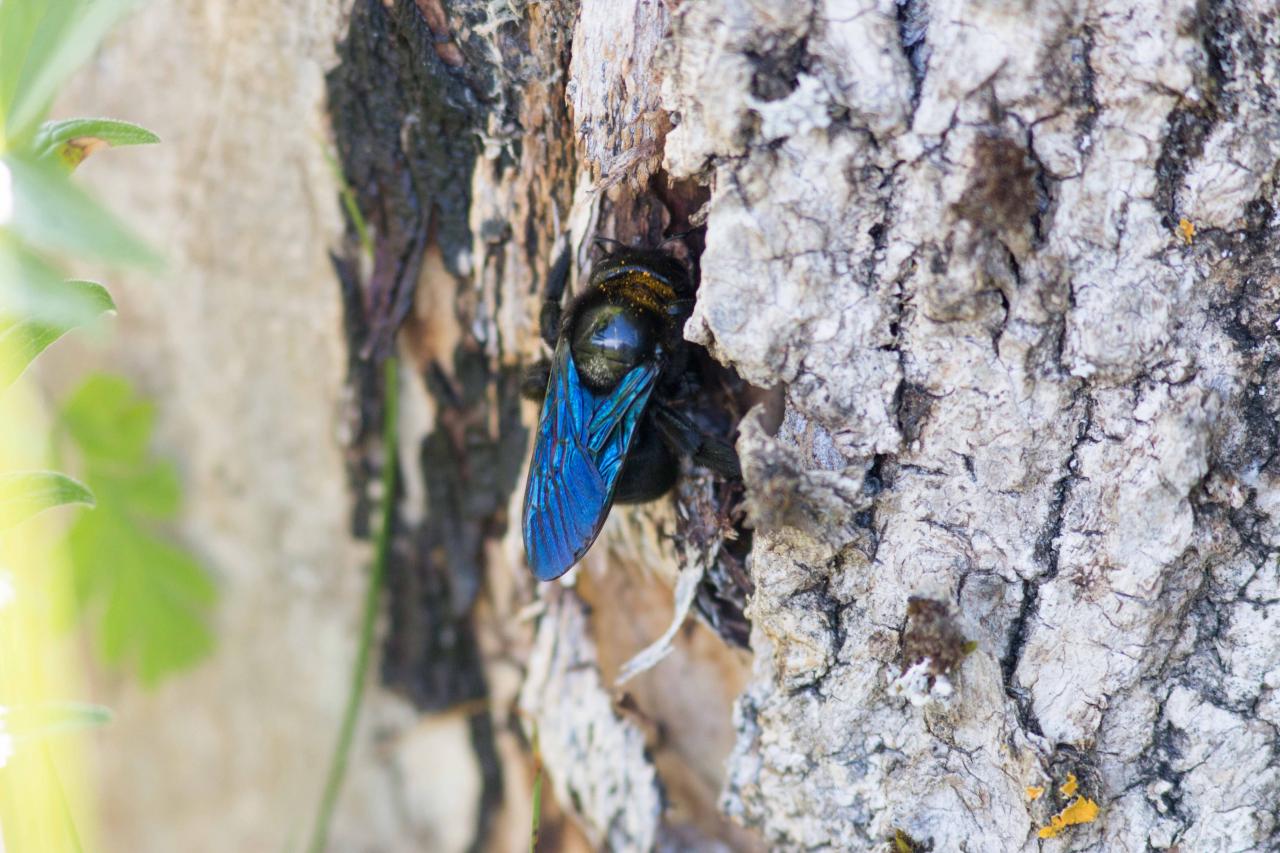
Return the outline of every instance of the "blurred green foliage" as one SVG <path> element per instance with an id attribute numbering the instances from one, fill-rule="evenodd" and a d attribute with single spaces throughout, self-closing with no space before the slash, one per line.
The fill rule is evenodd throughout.
<path id="1" fill-rule="evenodd" d="M 128 12 L 138 5 L 138 0 L 0 0 L 0 114 L 3 118 L 4 139 L 17 149 L 37 134 L 40 124 L 65 80 L 91 56 L 111 28 Z"/>
<path id="2" fill-rule="evenodd" d="M 71 170 L 89 154 L 108 146 L 157 142 L 155 135 L 131 123 L 105 119 L 43 120 L 63 82 L 92 55 L 111 26 L 136 5 L 136 0 L 0 0 L 0 392 L 7 388 L 46 347 L 69 330 L 115 308 L 111 295 L 98 283 L 66 280 L 61 264 L 70 257 L 92 258 L 114 264 L 155 264 L 151 251 L 70 180 Z M 9 482 L 11 500 L 18 485 L 35 480 Z"/>
<path id="3" fill-rule="evenodd" d="M 65 475 L 51 471 L 24 471 L 12 473 L 0 473 L 0 531 L 9 528 L 46 509 L 67 504 L 77 503 L 93 506 L 94 500 L 93 495 L 84 485 Z"/>
<path id="4" fill-rule="evenodd" d="M 70 257 L 86 257 L 110 264 L 157 265 L 151 250 L 70 179 L 70 172 L 87 156 L 106 147 L 157 142 L 155 134 L 133 124 L 112 119 L 44 120 L 52 101 L 67 78 L 90 57 L 113 24 L 136 5 L 136 0 L 0 0 L 0 355 L 8 362 L 0 376 L 0 392 L 43 350 L 64 333 L 116 307 L 105 289 L 90 282 L 67 283 L 59 262 Z"/>
<path id="5" fill-rule="evenodd" d="M 42 294 L 46 305 L 58 304 L 63 320 L 59 321 L 49 318 L 47 309 L 44 318 L 32 317 L 31 312 L 0 316 L 0 393 L 13 383 L 41 352 L 73 327 L 115 308 L 114 301 L 104 287 L 94 282 L 70 280 L 53 282 Z M 67 319 L 78 314 L 79 320 Z"/>
<path id="6" fill-rule="evenodd" d="M 111 266 L 153 266 L 159 262 L 149 247 L 71 180 L 71 172 L 88 156 L 106 148 L 159 142 L 155 134 L 132 123 L 102 117 L 44 121 L 50 107 L 65 79 L 89 59 L 109 30 L 138 0 L 0 0 L 0 394 L 13 383 L 41 352 L 68 331 L 116 309 L 108 290 L 96 282 L 67 280 L 63 264 L 70 259 L 85 259 Z M 94 622 L 97 651 L 106 663 L 131 669 L 148 685 L 203 658 L 214 646 L 208 618 L 217 592 L 207 572 L 193 556 L 164 537 L 160 531 L 178 512 L 181 493 L 175 466 L 150 454 L 155 411 L 121 377 L 91 376 L 65 404 L 58 418 L 60 434 L 76 448 L 85 483 L 48 471 L 0 472 L 0 525 L 13 524 L 42 509 L 69 503 L 96 504 L 95 511 L 79 515 L 68 533 L 79 612 Z"/>
<path id="7" fill-rule="evenodd" d="M 80 258 L 111 266 L 159 264 L 149 247 L 70 180 L 73 170 L 88 156 L 106 148 L 159 142 L 153 133 L 128 122 L 98 118 L 44 121 L 64 81 L 88 60 L 112 26 L 139 0 L 0 0 L 0 395 L 4 393 L 46 348 L 67 332 L 115 309 L 113 298 L 100 283 L 68 280 L 64 264 Z M 0 535 L 21 537 L 17 524 L 50 507 L 71 504 L 95 505 L 94 511 L 79 514 L 68 534 L 76 592 L 75 610 L 96 620 L 97 649 L 107 663 L 135 668 L 143 683 L 151 683 L 204 657 L 214 645 L 207 618 L 217 593 L 206 572 L 190 554 L 163 538 L 157 528 L 177 512 L 181 493 L 173 464 L 153 459 L 149 447 L 155 414 L 122 379 L 95 375 L 68 400 L 59 417 L 59 432 L 78 449 L 88 485 L 51 470 L 0 470 Z M 93 704 L 42 701 L 47 672 L 20 689 L 10 683 L 0 702 L 19 705 L 6 709 L 15 737 L 40 740 L 45 766 L 37 772 L 20 753 L 21 782 L 5 789 L 0 805 L 7 819 L 0 846 L 16 850 L 82 849 L 71 808 L 45 735 L 106 723 L 111 712 Z M 19 635 L 18 656 L 39 647 L 43 635 Z M 19 458 L 19 467 L 41 468 L 44 460 Z M 28 422 L 26 410 L 17 408 L 16 421 Z"/>
<path id="8" fill-rule="evenodd" d="M 207 571 L 196 558 L 163 535 L 164 522 L 172 520 L 180 509 L 181 487 L 174 463 L 153 457 L 150 447 L 155 418 L 154 405 L 138 397 L 128 382 L 117 375 L 92 374 L 66 402 L 58 418 L 62 431 L 78 450 L 84 479 L 97 500 L 95 511 L 78 515 L 70 531 L 70 554 L 73 567 L 77 606 L 96 623 L 96 647 L 105 663 L 132 669 L 149 685 L 204 658 L 215 645 L 208 619 L 218 593 Z"/>
<path id="9" fill-rule="evenodd" d="M 157 259 L 142 241 L 69 180 L 71 170 L 93 152 L 109 147 L 157 142 L 155 135 L 133 124 L 107 119 L 43 120 L 55 96 L 67 77 L 88 59 L 112 25 L 137 4 L 135 0 L 0 0 L 0 336 L 8 337 L 17 324 L 32 323 L 61 332 L 89 321 L 104 311 L 103 292 L 63 287 L 62 259 L 80 256 L 112 264 L 156 265 Z M 15 348 L 0 337 L 0 347 Z"/>

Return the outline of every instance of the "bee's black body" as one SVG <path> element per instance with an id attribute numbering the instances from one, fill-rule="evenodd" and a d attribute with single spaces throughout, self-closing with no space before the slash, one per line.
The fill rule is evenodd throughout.
<path id="1" fill-rule="evenodd" d="M 590 548 L 613 502 L 639 502 L 655 499 L 669 490 L 677 478 L 681 453 L 728 476 L 738 476 L 736 456 L 726 442 L 703 433 L 671 405 L 687 380 L 688 346 L 681 333 L 693 306 L 693 287 L 682 264 L 662 252 L 629 249 L 608 256 L 596 265 L 584 290 L 558 318 L 562 284 L 553 281 L 542 317 L 543 335 L 554 349 L 524 502 L 523 527 L 526 550 L 535 575 L 546 581 L 566 572 Z M 567 273 L 567 264 L 556 264 L 560 277 Z"/>

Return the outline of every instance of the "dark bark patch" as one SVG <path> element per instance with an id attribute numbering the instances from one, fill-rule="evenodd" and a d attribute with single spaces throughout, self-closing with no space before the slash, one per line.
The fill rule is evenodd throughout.
<path id="1" fill-rule="evenodd" d="M 750 51 L 745 54 L 753 66 L 750 90 L 753 96 L 767 102 L 781 100 L 794 91 L 798 84 L 800 72 L 808 66 L 807 39 L 800 39 L 791 44 L 766 53 Z"/>
<path id="2" fill-rule="evenodd" d="M 945 675 L 953 671 L 974 648 L 958 626 L 947 603 L 926 597 L 912 596 L 907 601 L 907 620 L 902 639 L 902 666 L 904 671 L 925 660 L 930 661 L 929 672 L 934 676 Z"/>
<path id="3" fill-rule="evenodd" d="M 481 148 L 480 136 L 494 125 L 511 126 L 510 99 L 499 84 L 508 71 L 477 32 L 489 19 L 484 3 L 460 2 L 446 8 L 435 0 L 356 0 L 345 39 L 337 46 L 340 62 L 327 76 L 329 103 L 342 172 L 372 238 L 372 258 L 363 259 L 350 220 L 344 256 L 336 261 L 342 286 L 349 378 L 355 400 L 347 464 L 357 498 L 355 531 L 367 535 L 370 479 L 396 449 L 379 447 L 382 412 L 379 362 L 388 354 L 412 306 L 427 246 L 438 246 L 446 273 L 456 278 L 458 298 L 429 308 L 454 314 L 464 333 L 448 375 L 435 364 L 426 372 L 427 391 L 437 402 L 437 422 L 416 459 L 427 487 L 427 512 L 421 525 L 397 527 L 388 568 L 390 627 L 383 660 L 383 679 L 425 710 L 438 710 L 486 695 L 480 660 L 469 619 L 484 574 L 483 542 L 506 530 L 505 508 L 519 470 L 526 435 L 518 417 L 519 371 L 497 367 L 471 330 L 475 306 L 469 298 L 472 251 L 470 180 Z M 522 23 L 498 23 L 493 38 L 518 45 Z M 486 223 L 487 244 L 510 238 L 508 224 Z"/>
<path id="4" fill-rule="evenodd" d="M 483 353 L 461 348 L 455 357 L 453 379 L 438 370 L 426 380 L 431 394 L 442 403 L 435 428 L 422 442 L 418 463 L 425 481 L 428 508 L 420 525 L 406 534 L 408 547 L 397 553 L 388 576 L 390 630 L 385 644 L 382 671 L 384 682 L 400 690 L 423 710 L 440 710 L 486 696 L 479 652 L 470 623 L 471 613 L 483 582 L 485 542 L 505 533 L 507 503 L 517 484 L 528 437 L 520 419 L 519 394 L 520 372 L 511 367 L 492 379 Z M 489 393 L 491 382 L 497 387 L 496 431 L 491 432 Z"/>
<path id="5" fill-rule="evenodd" d="M 495 105 L 490 95 L 495 79 L 478 50 L 472 50 L 472 61 L 460 68 L 444 61 L 437 52 L 437 36 L 418 6 L 406 0 L 387 5 L 377 0 L 359 0 L 353 9 L 346 39 L 338 45 L 340 63 L 327 76 L 329 107 L 343 174 L 374 237 L 372 273 L 362 284 L 363 339 L 352 341 L 353 349 L 363 358 L 377 360 L 389 353 L 396 331 L 410 310 L 429 234 L 440 247 L 448 270 L 456 275 L 465 274 L 470 247 L 470 181 L 458 179 L 471 174 L 480 149 L 479 135 Z M 450 42 L 464 57 L 469 51 Z"/>
<path id="6" fill-rule="evenodd" d="M 356 0 L 338 53 L 339 63 L 326 77 L 329 108 L 342 174 L 372 244 L 361 246 L 350 210 L 343 251 L 334 259 L 342 292 L 351 404 L 346 464 L 356 498 L 354 530 L 367 537 L 375 503 L 369 492 L 383 464 L 419 466 L 428 503 L 422 521 L 410 525 L 399 512 L 387 560 L 388 628 L 382 663 L 382 680 L 425 710 L 441 710 L 467 702 L 483 702 L 488 692 L 472 619 L 485 571 L 484 543 L 505 533 L 507 505 L 522 464 L 527 435 L 519 419 L 519 369 L 505 366 L 476 335 L 477 302 L 471 280 L 474 266 L 493 259 L 473 257 L 471 178 L 479 164 L 482 141 L 501 137 L 494 168 L 508 168 L 520 152 L 510 79 L 528 64 L 528 20 L 491 20 L 490 6 L 480 0 Z M 431 280 L 438 303 L 426 307 L 463 331 L 447 370 L 437 363 L 420 364 L 427 393 L 436 401 L 436 421 L 415 459 L 396 461 L 397 448 L 382 447 L 382 361 L 393 352 L 398 333 L 411 315 L 426 253 L 434 246 L 444 268 Z M 483 775 L 474 849 L 484 847 L 489 820 L 501 798 L 502 783 L 490 717 L 486 710 L 472 715 L 472 741 Z M 488 222 L 480 235 L 486 247 L 512 239 L 507 222 Z"/>
<path id="7" fill-rule="evenodd" d="M 930 52 L 927 36 L 929 17 L 929 7 L 928 0 L 897 0 L 896 9 L 899 37 L 903 52 L 910 66 L 912 75 L 912 108 L 918 106 L 922 86 L 927 69 Z"/>
<path id="8" fill-rule="evenodd" d="M 980 137 L 975 143 L 974 164 L 971 170 L 969 184 L 956 207 L 956 214 L 978 227 L 982 232 L 997 235 L 1017 233 L 1033 222 L 1043 205 L 1040 183 L 1040 167 L 1024 145 L 1006 137 L 989 135 Z"/>
<path id="9" fill-rule="evenodd" d="M 922 385 L 903 381 L 897 389 L 896 407 L 899 429 L 905 445 L 909 446 L 915 443 L 920 437 L 934 405 L 934 397 Z"/>

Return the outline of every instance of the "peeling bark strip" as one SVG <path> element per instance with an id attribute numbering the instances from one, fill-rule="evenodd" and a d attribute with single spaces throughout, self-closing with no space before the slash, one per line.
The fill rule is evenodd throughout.
<path id="1" fill-rule="evenodd" d="M 414 3 L 388 7 L 380 2 L 357 2 L 342 50 L 343 63 L 329 75 L 331 111 L 345 174 L 373 236 L 372 270 L 348 299 L 348 326 L 364 334 L 351 340 L 352 374 L 364 418 L 353 451 L 374 452 L 369 426 L 378 418 L 378 387 L 362 381 L 368 366 L 390 351 L 395 333 L 411 310 L 428 241 L 441 247 L 447 270 L 464 285 L 463 270 L 470 265 L 469 187 L 452 176 L 470 171 L 479 151 L 477 134 L 486 113 L 477 96 L 478 82 L 456 72 L 437 54 L 434 29 Z M 421 454 L 424 474 L 432 481 L 428 500 L 434 509 L 416 529 L 401 521 L 388 574 L 392 625 L 383 662 L 384 676 L 424 708 L 440 708 L 485 695 L 478 651 L 467 621 L 481 573 L 479 541 L 493 505 L 473 509 L 455 500 L 472 478 L 465 446 L 467 420 L 483 422 L 485 413 L 474 411 L 488 381 L 483 353 L 464 342 L 458 346 L 461 370 L 479 370 L 462 398 L 448 380 L 438 381 L 429 389 L 442 408 L 437 429 L 424 440 Z M 486 502 L 500 504 L 502 482 L 511 491 L 514 469 L 490 483 Z M 344 264 L 354 279 L 360 248 L 351 241 Z M 394 449 L 379 448 L 383 464 L 395 464 Z M 481 465 L 479 479 L 495 480 Z"/>
<path id="2" fill-rule="evenodd" d="M 372 236 L 372 258 L 362 260 L 353 222 L 339 267 L 343 288 L 355 409 L 349 468 L 357 495 L 357 529 L 362 526 L 370 473 L 383 464 L 401 464 L 412 486 L 402 495 L 387 577 L 389 624 L 382 657 L 382 680 L 427 711 L 473 702 L 471 733 L 482 780 L 474 847 L 481 849 L 502 796 L 502 778 L 474 612 L 486 568 L 485 546 L 506 532 L 506 505 L 515 486 L 527 439 L 520 420 L 518 368 L 504 361 L 504 347 L 491 328 L 498 296 L 476 300 L 474 275 L 500 262 L 488 248 L 503 243 L 503 229 L 484 223 L 480 254 L 473 244 L 471 178 L 489 141 L 493 166 L 510 168 L 515 157 L 504 135 L 513 117 L 495 39 L 513 36 L 513 28 L 491 18 L 483 3 L 456 3 L 452 19 L 435 0 L 390 3 L 356 0 L 340 53 L 342 62 L 328 77 L 331 114 L 343 171 Z M 408 448 L 378 448 L 381 392 L 373 366 L 390 351 L 405 320 L 410 321 L 406 345 L 414 357 L 409 396 L 428 396 L 433 413 L 431 424 L 403 425 Z"/>
<path id="3" fill-rule="evenodd" d="M 571 803 L 587 822 L 587 831 L 594 845 L 608 850 L 648 850 L 654 847 L 663 806 L 661 788 L 654 766 L 646 755 L 645 735 L 638 725 L 617 711 L 602 682 L 595 646 L 588 629 L 588 613 L 575 595 L 552 593 L 533 648 L 530 665 L 519 699 L 523 712 L 540 721 L 540 738 L 543 757 L 549 766 L 563 769 L 552 777 L 560 802 Z"/>

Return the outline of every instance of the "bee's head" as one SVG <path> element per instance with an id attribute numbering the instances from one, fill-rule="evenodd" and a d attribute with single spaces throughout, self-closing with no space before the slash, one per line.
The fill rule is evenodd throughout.
<path id="1" fill-rule="evenodd" d="M 646 359 L 661 359 L 681 345 L 683 325 L 693 307 L 693 290 L 687 270 L 678 260 L 660 251 L 624 249 L 604 257 L 592 270 L 587 288 L 569 309 L 562 335 L 571 347 L 579 373 L 585 385 L 598 393 L 612 389 L 635 365 Z"/>

